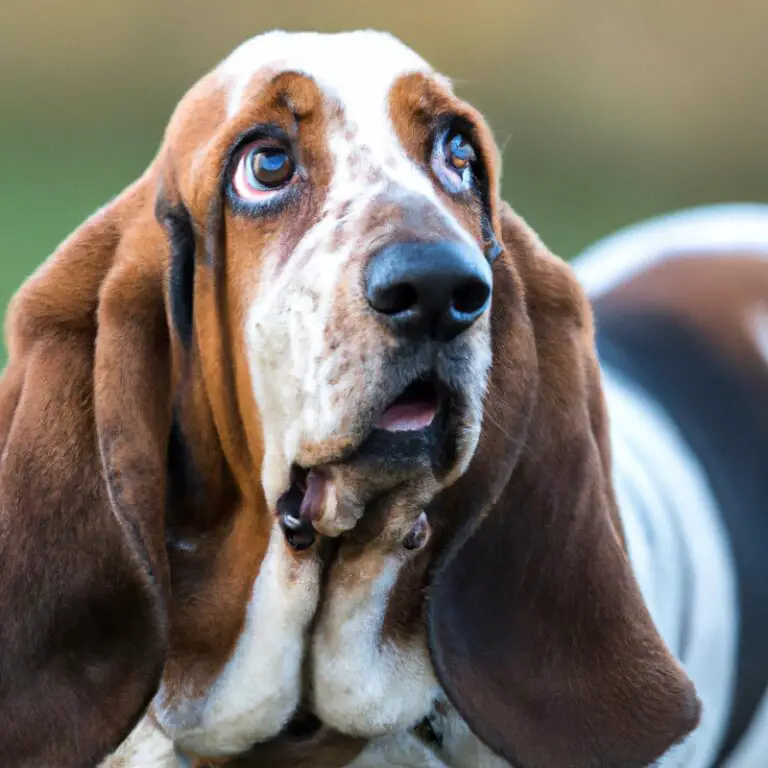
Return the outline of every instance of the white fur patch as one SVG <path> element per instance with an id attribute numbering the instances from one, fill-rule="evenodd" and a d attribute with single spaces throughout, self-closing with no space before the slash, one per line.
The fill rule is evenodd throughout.
<path id="1" fill-rule="evenodd" d="M 357 105 L 359 113 L 373 117 L 380 114 L 381 103 L 396 77 L 411 72 L 433 72 L 429 64 L 399 40 L 387 33 L 367 30 L 328 34 L 312 32 L 290 32 L 276 30 L 255 37 L 245 42 L 231 53 L 217 69 L 229 87 L 228 114 L 233 118 L 242 107 L 247 87 L 258 72 L 266 68 L 298 72 L 311 76 L 323 90 L 346 106 Z"/>
<path id="2" fill-rule="evenodd" d="M 765 253 L 768 242 L 768 205 L 758 204 L 726 203 L 699 207 L 667 214 L 624 228 L 598 241 L 586 249 L 572 262 L 580 282 L 592 300 L 604 295 L 643 271 L 664 260 L 696 253 L 700 257 L 721 257 L 725 253 Z"/>
<path id="3" fill-rule="evenodd" d="M 420 636 L 409 644 L 398 645 L 382 639 L 381 632 L 390 596 L 404 561 L 402 555 L 386 555 L 379 573 L 370 583 L 363 577 L 355 579 L 357 562 L 344 563 L 344 573 L 334 570 L 313 638 L 312 654 L 313 708 L 324 722 L 347 734 L 372 737 L 413 727 L 428 714 L 440 690 L 434 674 L 424 638 Z M 335 588 L 337 578 L 342 586 Z"/>
<path id="4" fill-rule="evenodd" d="M 266 555 L 254 585 L 244 628 L 231 659 L 202 701 L 191 700 L 182 707 L 162 708 L 162 690 L 156 700 L 155 709 L 158 722 L 181 748 L 190 752 L 207 756 L 234 754 L 244 751 L 254 743 L 276 735 L 288 721 L 299 703 L 302 685 L 301 671 L 308 628 L 315 611 L 319 590 L 320 564 L 312 557 L 297 562 L 288 550 L 282 530 L 275 524 Z"/>

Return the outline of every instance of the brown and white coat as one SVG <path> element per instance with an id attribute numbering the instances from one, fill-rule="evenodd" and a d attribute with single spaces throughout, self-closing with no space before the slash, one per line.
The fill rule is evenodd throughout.
<path id="1" fill-rule="evenodd" d="M 493 766 L 504 758 L 519 767 L 646 766 L 695 729 L 700 712 L 694 687 L 655 627 L 628 558 L 613 486 L 609 433 L 589 305 L 573 274 L 498 197 L 499 161 L 488 126 L 422 59 L 388 34 L 360 32 L 337 35 L 269 33 L 246 43 L 184 96 L 145 175 L 75 232 L 19 291 L 8 313 L 9 364 L 0 384 L 0 741 L 9 766 L 166 765 L 356 766 L 412 763 Z M 447 264 L 462 281 L 437 309 L 428 288 L 445 279 Z M 408 259 L 414 297 L 390 281 Z M 290 171 L 274 185 L 258 183 L 256 158 L 266 175 Z M 407 426 L 414 404 L 419 418 L 435 410 L 418 428 Z"/>

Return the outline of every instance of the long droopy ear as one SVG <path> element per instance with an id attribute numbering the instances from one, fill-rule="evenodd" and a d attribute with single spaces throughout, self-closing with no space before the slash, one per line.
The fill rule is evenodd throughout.
<path id="1" fill-rule="evenodd" d="M 161 230 L 153 218 L 150 183 L 139 182 L 77 230 L 19 291 L 10 309 L 7 330 L 10 362 L 0 381 L 0 703 L 0 749 L 3 765 L 38 767 L 94 766 L 127 735 L 149 702 L 159 682 L 167 642 L 166 609 L 168 578 L 164 544 L 165 481 L 170 412 L 170 355 L 163 289 Z"/>
<path id="2" fill-rule="evenodd" d="M 589 307 L 568 267 L 547 252 L 527 226 L 506 207 L 501 213 L 505 253 L 495 267 L 493 326 L 494 358 L 481 442 L 467 474 L 440 501 L 440 516 L 470 518 L 461 535 L 452 538 L 433 574 L 428 612 L 431 651 L 437 674 L 449 698 L 479 739 L 518 768 L 638 768 L 650 764 L 697 725 L 700 707 L 692 685 L 669 652 L 651 621 L 626 555 L 612 487 L 607 427 Z"/>

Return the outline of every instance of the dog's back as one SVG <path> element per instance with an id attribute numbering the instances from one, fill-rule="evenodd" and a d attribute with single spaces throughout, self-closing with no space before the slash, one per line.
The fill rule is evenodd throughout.
<path id="1" fill-rule="evenodd" d="M 768 764 L 768 584 L 764 559 L 768 548 L 768 474 L 764 465 L 768 450 L 768 206 L 733 205 L 703 208 L 657 219 L 606 238 L 576 260 L 576 269 L 594 304 L 598 344 L 613 422 L 616 481 L 635 567 L 659 627 L 692 676 L 704 701 L 704 715 L 700 729 L 682 748 L 697 751 L 685 765 L 722 765 L 756 768 Z M 690 463 L 691 477 L 674 465 L 677 460 Z M 656 416 L 668 427 L 653 428 Z"/>

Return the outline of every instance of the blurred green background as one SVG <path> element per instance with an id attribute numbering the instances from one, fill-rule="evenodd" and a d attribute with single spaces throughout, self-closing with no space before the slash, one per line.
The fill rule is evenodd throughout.
<path id="1" fill-rule="evenodd" d="M 385 0 L 282 0 L 270 3 L 243 0 L 0 0 L 0 304 L 2 308 L 22 280 L 84 217 L 136 177 L 152 157 L 169 114 L 184 91 L 241 40 L 269 28 L 336 30 L 363 27 L 388 28 L 455 80 L 459 92 L 487 114 L 505 154 L 504 193 L 555 251 L 568 258 L 594 239 L 622 225 L 670 209 L 718 200 L 768 200 L 768 94 L 768 2 L 764 0 L 495 0 Z"/>

